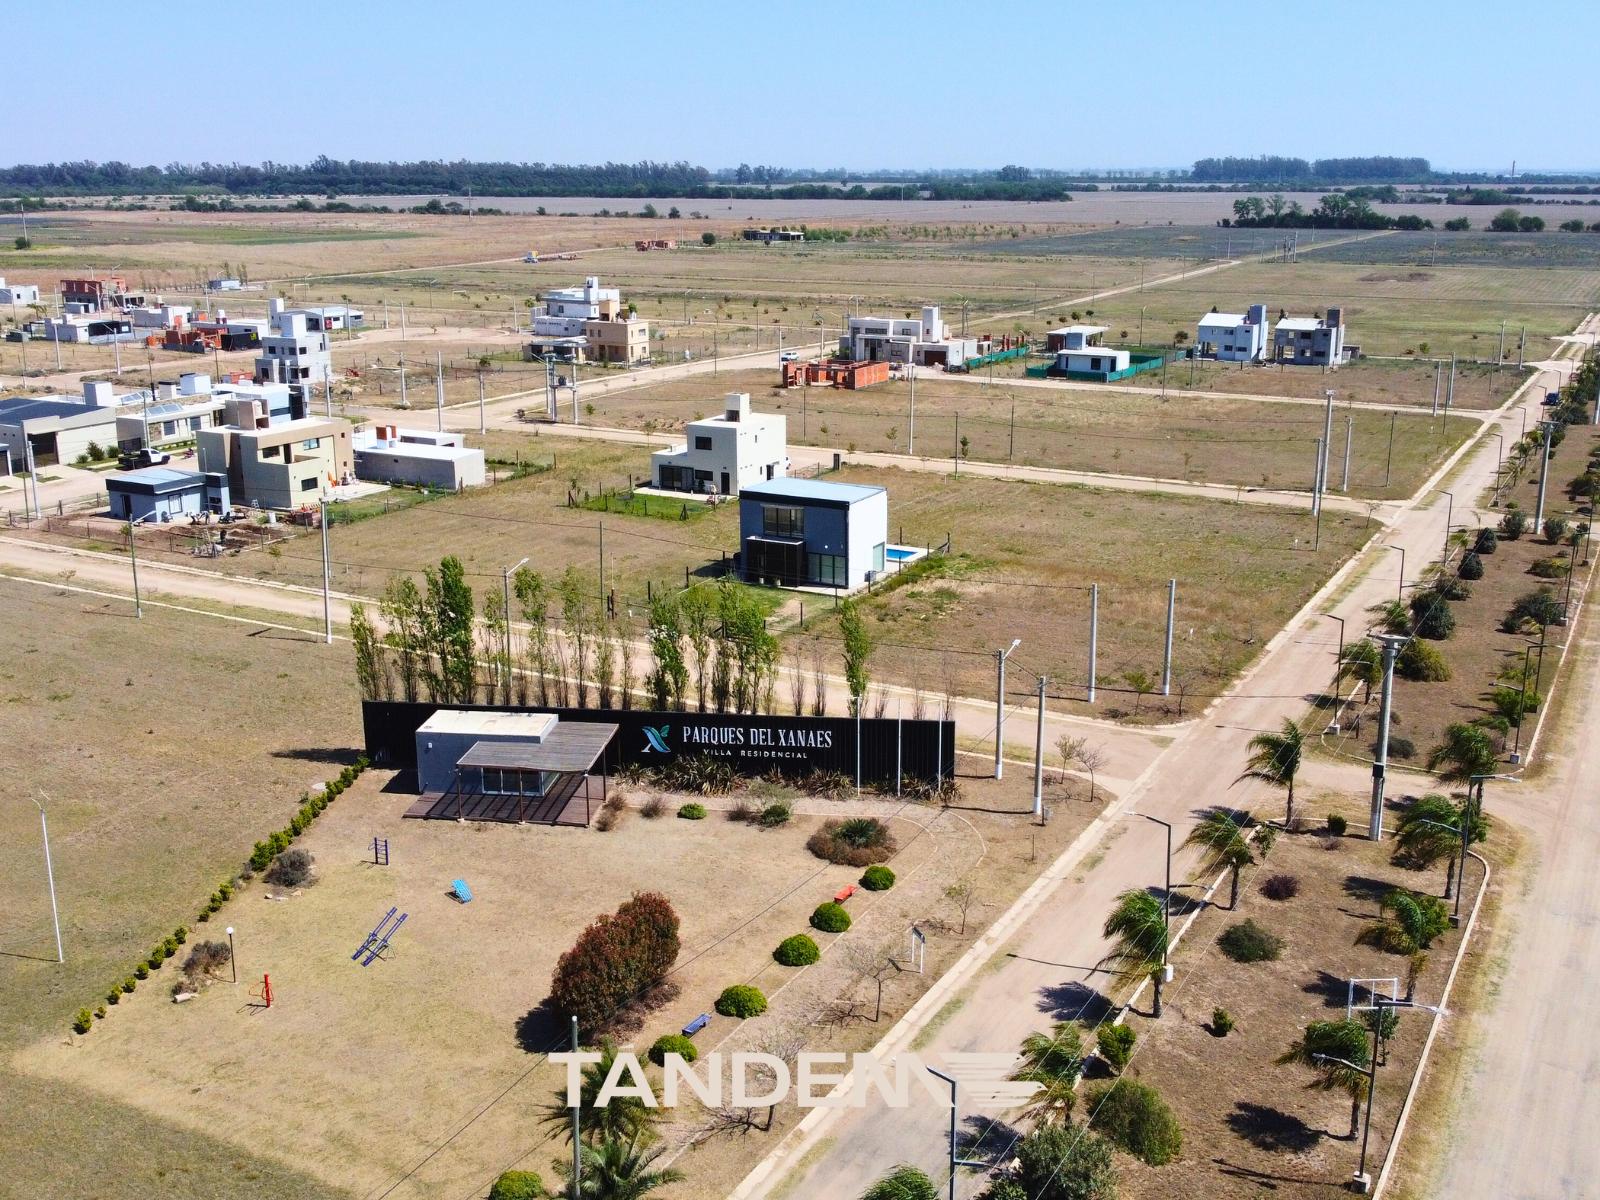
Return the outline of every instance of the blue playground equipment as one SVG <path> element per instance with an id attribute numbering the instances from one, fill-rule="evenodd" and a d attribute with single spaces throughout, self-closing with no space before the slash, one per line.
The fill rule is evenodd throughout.
<path id="1" fill-rule="evenodd" d="M 706 1026 L 710 1020 L 710 1014 L 704 1012 L 696 1017 L 681 1030 L 684 1037 L 692 1037 Z"/>
<path id="2" fill-rule="evenodd" d="M 372 843 L 373 865 L 389 865 L 389 839 L 375 836 Z"/>
<path id="3" fill-rule="evenodd" d="M 452 881 L 451 894 L 462 904 L 470 903 L 473 899 L 473 895 L 469 887 L 464 879 L 457 879 Z"/>
<path id="4" fill-rule="evenodd" d="M 409 913 L 400 913 L 397 918 L 397 907 L 391 907 L 380 921 L 366 937 L 358 949 L 351 957 L 352 961 L 360 960 L 363 967 L 369 965 L 383 954 L 388 947 L 393 936 L 408 918 Z"/>

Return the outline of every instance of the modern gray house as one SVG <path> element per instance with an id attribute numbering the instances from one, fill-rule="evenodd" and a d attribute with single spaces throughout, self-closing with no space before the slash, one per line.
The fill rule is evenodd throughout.
<path id="1" fill-rule="evenodd" d="M 1273 334 L 1274 361 L 1296 365 L 1341 365 L 1345 359 L 1344 332 L 1341 308 L 1329 307 L 1324 318 L 1289 317 L 1279 320 Z"/>
<path id="2" fill-rule="evenodd" d="M 740 512 L 741 574 L 746 581 L 789 587 L 816 587 L 852 591 L 885 573 L 887 533 L 887 491 L 882 487 L 797 478 L 785 478 L 744 486 L 739 495 Z"/>
<path id="3" fill-rule="evenodd" d="M 108 475 L 105 481 L 111 517 L 131 521 L 164 522 L 192 514 L 208 513 L 221 515 L 231 508 L 228 480 L 226 474 L 193 472 L 159 466 Z"/>

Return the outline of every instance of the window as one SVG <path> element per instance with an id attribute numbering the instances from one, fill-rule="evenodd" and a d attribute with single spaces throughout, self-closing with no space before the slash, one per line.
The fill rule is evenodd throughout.
<path id="1" fill-rule="evenodd" d="M 795 506 L 763 505 L 763 532 L 765 536 L 773 537 L 800 538 L 804 536 L 804 508 Z"/>
<path id="2" fill-rule="evenodd" d="M 815 582 L 826 586 L 847 587 L 847 573 L 844 556 L 825 554 L 810 554 L 808 558 L 809 576 Z"/>
<path id="3" fill-rule="evenodd" d="M 873 550 L 873 570 L 880 573 L 885 570 L 886 547 L 884 543 L 878 543 Z"/>
<path id="4" fill-rule="evenodd" d="M 710 451 L 713 447 L 713 439 L 709 436 L 696 435 L 694 439 L 694 448 L 698 451 Z"/>
<path id="5" fill-rule="evenodd" d="M 318 448 L 320 444 L 320 438 L 311 438 L 301 442 L 301 449 L 306 450 L 314 450 Z"/>
<path id="6" fill-rule="evenodd" d="M 315 490 L 318 484 L 318 480 L 316 476 L 311 476 L 301 480 L 300 487 L 302 491 L 308 491 Z"/>

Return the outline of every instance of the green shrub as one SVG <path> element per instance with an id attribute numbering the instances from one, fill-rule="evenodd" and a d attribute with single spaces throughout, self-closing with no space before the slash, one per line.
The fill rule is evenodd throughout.
<path id="1" fill-rule="evenodd" d="M 696 1046 L 691 1039 L 680 1034 L 665 1034 L 654 1041 L 647 1054 L 648 1060 L 658 1066 L 663 1066 L 666 1054 L 670 1053 L 678 1055 L 685 1063 L 692 1063 L 696 1061 L 698 1054 Z"/>
<path id="2" fill-rule="evenodd" d="M 860 867 L 885 861 L 892 857 L 897 847 L 893 837 L 884 823 L 876 818 L 858 817 L 846 819 L 829 819 L 808 838 L 807 848 L 818 857 L 837 864 Z"/>
<path id="3" fill-rule="evenodd" d="M 756 821 L 763 827 L 772 828 L 786 824 L 791 818 L 793 809 L 791 804 L 785 800 L 775 800 L 765 805 L 760 811 Z"/>
<path id="4" fill-rule="evenodd" d="M 1098 1054 L 1113 1072 L 1120 1074 L 1126 1066 L 1131 1056 L 1136 1038 L 1136 1034 L 1132 1027 L 1126 1024 L 1108 1026 L 1100 1032 L 1097 1041 Z"/>
<path id="5" fill-rule="evenodd" d="M 1347 819 L 1341 815 L 1331 813 L 1327 818 L 1327 827 L 1330 835 L 1337 837 L 1345 836 L 1348 826 Z"/>
<path id="6" fill-rule="evenodd" d="M 1154 1088 L 1132 1080 L 1125 1079 L 1100 1089 L 1091 1099 L 1092 1127 L 1124 1150 L 1152 1166 L 1163 1166 L 1177 1158 L 1182 1146 L 1181 1129 L 1174 1114 Z"/>
<path id="7" fill-rule="evenodd" d="M 1389 749 L 1390 757 L 1407 760 L 1415 759 L 1417 753 L 1415 744 L 1410 738 L 1391 736 L 1389 743 Z"/>
<path id="8" fill-rule="evenodd" d="M 823 932 L 840 933 L 847 931 L 852 922 L 849 914 L 838 902 L 828 901 L 821 904 L 815 909 L 810 918 L 810 925 Z"/>
<path id="9" fill-rule="evenodd" d="M 1525 620 L 1540 626 L 1553 625 L 1561 616 L 1561 605 L 1550 589 L 1542 587 L 1533 592 L 1526 593 L 1517 600 L 1508 614 L 1507 623 L 1511 626 L 1506 632 L 1516 632 Z"/>
<path id="10" fill-rule="evenodd" d="M 137 988 L 137 979 L 133 977 L 129 977 L 124 980 L 120 986 L 123 993 L 132 993 Z M 138 978 L 143 978 L 143 975 Z"/>
<path id="11" fill-rule="evenodd" d="M 78 1011 L 71 1028 L 78 1034 L 84 1034 L 88 1032 L 93 1023 L 94 1017 L 89 1008 L 83 1008 Z"/>
<path id="12" fill-rule="evenodd" d="M 273 851 L 271 846 L 268 842 L 258 841 L 254 845 L 249 861 L 251 868 L 258 872 L 264 870 L 273 857 Z"/>
<path id="13" fill-rule="evenodd" d="M 1424 641 L 1413 639 L 1405 644 L 1396 660 L 1396 671 L 1403 678 L 1415 681 L 1440 682 L 1450 679 L 1451 671 L 1448 663 L 1438 648 Z"/>
<path id="14" fill-rule="evenodd" d="M 160 969 L 165 960 L 165 956 L 159 949 L 152 952 L 144 964 L 152 971 Z"/>
<path id="15" fill-rule="evenodd" d="M 162 947 L 165 956 L 169 958 L 175 955 L 177 951 L 179 943 L 175 937 L 169 937 L 164 940 Z"/>
<path id="16" fill-rule="evenodd" d="M 1410 605 L 1414 623 L 1414 630 L 1417 636 L 1434 640 L 1447 640 L 1454 631 L 1455 623 L 1454 615 L 1444 594 L 1436 589 L 1413 594 Z"/>
<path id="17" fill-rule="evenodd" d="M 94 1015 L 97 1020 L 104 1019 L 107 1011 L 107 1005 L 103 1002 L 94 1009 Z"/>
<path id="18" fill-rule="evenodd" d="M 1529 573 L 1538 578 L 1547 579 L 1555 579 L 1562 578 L 1568 573 L 1570 566 L 1568 560 L 1560 556 L 1553 556 L 1536 560 L 1528 568 Z"/>
<path id="19" fill-rule="evenodd" d="M 1213 1034 L 1218 1037 L 1226 1037 L 1236 1026 L 1236 1021 L 1226 1008 L 1216 1007 L 1213 1011 L 1211 1025 Z"/>
<path id="20" fill-rule="evenodd" d="M 1463 557 L 1458 569 L 1458 574 L 1461 579 L 1472 581 L 1480 580 L 1484 574 L 1484 567 L 1480 554 L 1474 551 L 1469 551 Z"/>
<path id="21" fill-rule="evenodd" d="M 1297 877 L 1291 874 L 1275 874 L 1264 880 L 1259 889 L 1262 895 L 1274 901 L 1287 901 L 1298 895 L 1300 888 L 1300 882 Z"/>
<path id="22" fill-rule="evenodd" d="M 863 888 L 869 891 L 880 891 L 887 890 L 893 886 L 896 878 L 892 869 L 882 865 L 875 864 L 866 868 L 861 877 L 860 884 Z"/>
<path id="23" fill-rule="evenodd" d="M 521 1170 L 507 1170 L 497 1177 L 488 1195 L 488 1200 L 540 1200 L 548 1194 L 540 1176 L 534 1172 Z"/>
<path id="24" fill-rule="evenodd" d="M 1247 919 L 1229 927 L 1218 939 L 1218 945 L 1229 958 L 1239 963 L 1250 963 L 1275 960 L 1280 957 L 1284 945 L 1283 940 L 1258 925 L 1252 920 Z"/>
<path id="25" fill-rule="evenodd" d="M 113 988 L 107 994 L 105 999 L 107 1004 L 113 1006 L 117 1005 L 120 1001 L 122 994 L 120 988 Z"/>
<path id="26" fill-rule="evenodd" d="M 782 965 L 795 967 L 809 965 L 818 961 L 820 954 L 817 944 L 809 935 L 797 934 L 784 939 L 773 952 L 774 959 Z"/>
<path id="27" fill-rule="evenodd" d="M 690 802 L 682 805 L 677 811 L 677 816 L 682 819 L 689 820 L 701 820 L 705 818 L 707 810 L 703 804 L 696 802 Z"/>
<path id="28" fill-rule="evenodd" d="M 757 988 L 750 985 L 732 985 L 725 989 L 719 996 L 714 1005 L 715 1011 L 724 1016 L 745 1019 L 757 1016 L 765 1012 L 767 1007 L 766 996 Z"/>
<path id="29" fill-rule="evenodd" d="M 180 945 L 186 942 L 189 931 L 186 926 L 179 926 L 175 931 L 173 935 L 173 940 Z"/>
<path id="30" fill-rule="evenodd" d="M 1472 550 L 1479 555 L 1489 555 L 1494 553 L 1497 547 L 1498 538 L 1494 529 L 1486 527 L 1478 529 Z"/>
<path id="31" fill-rule="evenodd" d="M 701 243 L 706 246 L 711 246 L 715 244 L 717 240 L 717 236 L 714 232 L 706 231 L 701 234 Z"/>
<path id="32" fill-rule="evenodd" d="M 939 1200 L 940 1190 L 923 1170 L 908 1164 L 901 1164 L 872 1184 L 861 1196 L 861 1200 Z"/>
<path id="33" fill-rule="evenodd" d="M 1543 532 L 1547 542 L 1553 545 L 1559 543 L 1568 532 L 1569 524 L 1565 518 L 1559 517 L 1549 517 L 1544 521 Z"/>
<path id="34" fill-rule="evenodd" d="M 267 882 L 276 886 L 291 888 L 303 887 L 312 882 L 313 857 L 309 851 L 297 848 L 288 850 L 277 856 L 265 873 L 264 878 Z"/>
<path id="35" fill-rule="evenodd" d="M 1499 524 L 1498 530 L 1499 536 L 1509 540 L 1518 540 L 1527 529 L 1528 519 L 1525 513 L 1519 509 L 1511 509 L 1504 514 Z"/>

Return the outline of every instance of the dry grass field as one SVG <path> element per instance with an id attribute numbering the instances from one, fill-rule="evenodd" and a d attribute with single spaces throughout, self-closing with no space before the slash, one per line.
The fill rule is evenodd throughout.
<path id="1" fill-rule="evenodd" d="M 1167 991 L 1165 1014 L 1159 1022 L 1137 1015 L 1131 1022 L 1139 1036 L 1129 1074 L 1159 1090 L 1178 1116 L 1185 1139 L 1179 1160 L 1157 1169 L 1120 1155 L 1121 1195 L 1137 1200 L 1161 1196 L 1232 1198 L 1261 1190 L 1302 1200 L 1343 1195 L 1356 1166 L 1360 1142 L 1349 1140 L 1350 1099 L 1343 1093 L 1308 1089 L 1310 1071 L 1274 1062 L 1313 1020 L 1343 1019 L 1349 977 L 1405 977 L 1406 959 L 1354 943 L 1361 929 L 1376 920 L 1381 895 L 1396 886 L 1438 895 L 1443 881 L 1443 864 L 1422 873 L 1392 864 L 1393 839 L 1373 844 L 1353 830 L 1367 815 L 1360 798 L 1322 792 L 1305 797 L 1308 833 L 1281 835 L 1265 860 L 1245 870 L 1237 912 L 1211 907 L 1201 913 L 1175 954 L 1176 983 Z M 1379 1069 L 1368 1162 L 1374 1175 L 1386 1151 L 1431 1018 L 1421 1012 L 1400 1014 L 1397 1032 Z M 1250 918 L 1286 943 L 1280 959 L 1252 964 L 1233 963 L 1215 941 L 1229 925 Z M 1460 938 L 1455 929 L 1436 940 L 1415 989 L 1419 1002 L 1437 1002 Z M 1273 901 L 1260 894 L 1259 883 L 1276 873 L 1296 876 L 1300 894 L 1290 901 Z M 1487 849 L 1497 868 L 1515 853 L 1515 834 L 1498 824 Z M 1347 817 L 1353 833 L 1332 839 L 1318 829 L 1329 812 Z M 1216 1007 L 1226 1008 L 1238 1024 L 1227 1037 L 1214 1036 L 1210 1022 Z M 1468 870 L 1467 910 L 1482 875 L 1475 863 Z"/>
<path id="2" fill-rule="evenodd" d="M 650 384 L 594 398 L 596 423 L 659 432 L 680 431 L 684 422 L 720 412 L 723 391 L 748 391 L 757 409 L 786 415 L 789 443 L 953 459 L 961 437 L 967 439 L 966 457 L 976 460 L 1275 489 L 1307 490 L 1324 419 L 1321 406 L 1235 400 L 1045 387 L 997 376 L 993 385 L 926 373 L 916 384 L 915 447 L 911 443 L 910 384 L 898 381 L 860 390 L 774 387 L 773 372 L 744 370 Z M 1424 414 L 1398 416 L 1364 409 L 1339 410 L 1335 415 L 1333 483 L 1339 485 L 1347 417 L 1353 418 L 1350 495 L 1373 498 L 1408 497 L 1476 424 L 1465 419 L 1435 420 Z M 1387 452 L 1393 428 L 1394 457 Z"/>
<path id="3" fill-rule="evenodd" d="M 0 1083 L 8 1116 L 0 1135 L 0 1175 L 17 1194 L 66 1199 L 125 1190 L 190 1200 L 226 1195 L 269 1200 L 329 1200 L 339 1192 L 307 1177 L 295 1161 L 263 1158 L 249 1145 L 227 1145 L 206 1130 L 173 1125 L 159 1112 L 128 1106 L 115 1094 L 16 1071 L 14 1056 L 27 1044 L 66 1045 L 71 1014 L 98 1001 L 164 935 L 192 918 L 206 895 L 235 870 L 254 838 L 286 821 L 303 790 L 335 773 L 353 754 L 360 731 L 347 652 L 281 631 L 218 621 L 201 625 L 154 606 L 136 623 L 125 606 L 30 584 L 0 581 L 8 620 L 8 664 L 0 674 L 0 721 L 12 746 L 28 746 L 28 770 L 0 809 L 0 1011 Z M 47 798 L 67 964 L 56 965 L 34 797 Z"/>

